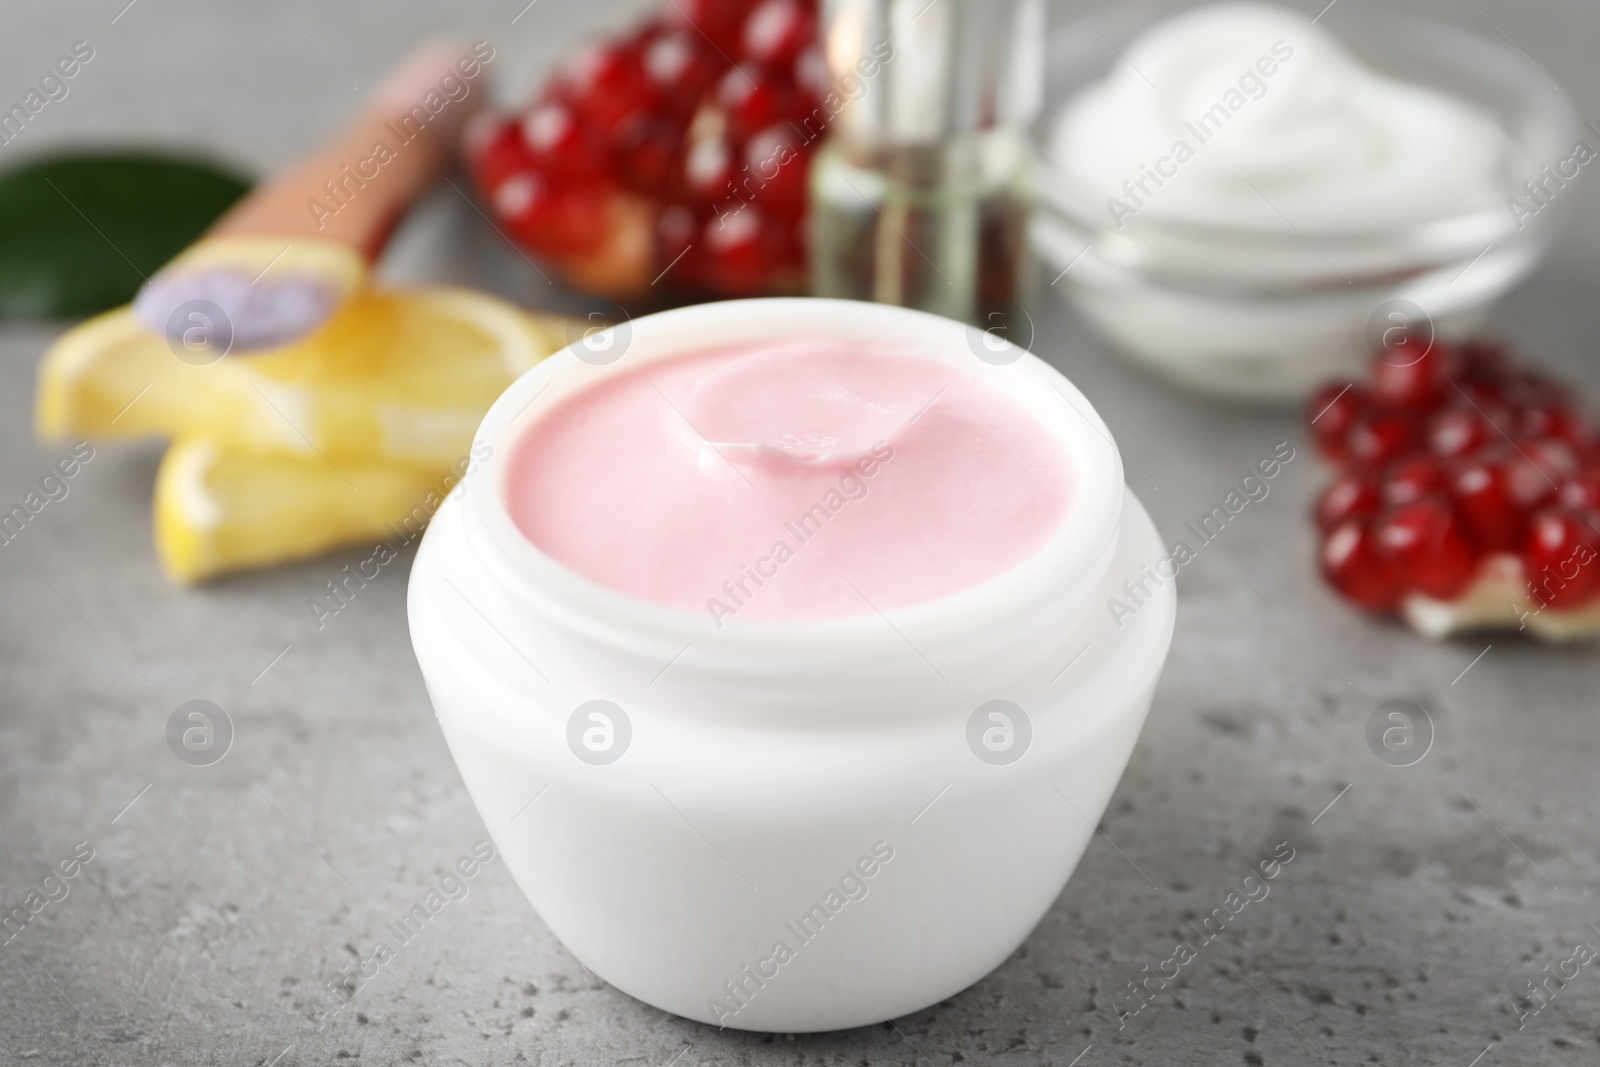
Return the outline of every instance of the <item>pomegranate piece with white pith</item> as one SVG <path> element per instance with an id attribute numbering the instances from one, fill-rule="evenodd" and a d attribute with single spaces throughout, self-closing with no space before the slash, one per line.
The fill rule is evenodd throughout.
<path id="1" fill-rule="evenodd" d="M 1398 614 L 1420 632 L 1436 637 L 1463 630 L 1510 627 L 1555 640 L 1600 634 L 1600 435 L 1586 423 L 1567 388 L 1519 366 L 1500 347 L 1478 341 L 1455 346 L 1437 340 L 1428 345 L 1408 344 L 1378 353 L 1369 382 L 1332 382 L 1314 394 L 1308 407 L 1311 434 L 1320 452 L 1338 471 L 1313 510 L 1321 537 L 1320 566 L 1326 581 L 1344 597 L 1366 610 Z"/>
<path id="2" fill-rule="evenodd" d="M 592 44 L 566 62 L 519 115 L 484 113 L 466 131 L 465 162 L 490 212 L 505 235 L 580 289 L 619 299 L 648 295 L 656 300 L 801 291 L 805 279 L 804 217 L 809 161 L 831 114 L 824 104 L 826 68 L 817 49 L 817 0 L 667 0 L 658 15 L 617 38 Z"/>

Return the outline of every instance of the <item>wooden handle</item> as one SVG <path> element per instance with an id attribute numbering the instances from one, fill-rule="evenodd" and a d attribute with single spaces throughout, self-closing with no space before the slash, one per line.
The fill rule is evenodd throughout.
<path id="1" fill-rule="evenodd" d="M 449 44 L 427 46 L 413 53 L 380 88 L 362 112 L 313 155 L 259 186 L 214 225 L 211 234 L 235 236 L 305 236 L 344 243 L 358 250 L 369 262 L 376 259 L 399 217 L 445 169 L 453 155 L 461 126 L 483 103 L 487 95 L 484 66 L 493 56 L 493 49 L 482 43 L 469 49 Z"/>

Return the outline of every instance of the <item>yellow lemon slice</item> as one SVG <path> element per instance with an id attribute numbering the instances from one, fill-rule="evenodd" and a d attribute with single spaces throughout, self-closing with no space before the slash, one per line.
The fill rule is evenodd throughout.
<path id="1" fill-rule="evenodd" d="M 482 414 L 513 379 L 567 342 L 564 318 L 531 315 L 495 298 L 465 290 L 439 289 L 355 292 L 323 327 L 299 342 L 259 354 L 229 355 L 151 332 L 126 308 L 101 315 L 67 332 L 46 354 L 41 368 L 36 413 L 38 431 L 44 437 L 203 437 L 234 450 L 277 451 L 339 465 L 365 460 L 444 470 L 465 455 Z"/>
<path id="2" fill-rule="evenodd" d="M 371 568 L 386 565 L 403 546 L 417 537 L 448 493 L 470 481 L 477 465 L 468 455 L 447 471 L 350 460 L 336 466 L 323 458 L 236 450 L 207 439 L 187 438 L 172 444 L 158 470 L 154 505 L 155 537 L 162 568 L 177 582 L 196 583 L 233 571 L 313 556 L 344 545 L 366 544 L 374 549 Z"/>

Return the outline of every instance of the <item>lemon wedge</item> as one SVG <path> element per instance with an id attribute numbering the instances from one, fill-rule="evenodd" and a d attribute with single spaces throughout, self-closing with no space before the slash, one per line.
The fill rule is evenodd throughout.
<path id="1" fill-rule="evenodd" d="M 419 534 L 447 494 L 472 476 L 477 465 L 466 455 L 447 471 L 369 462 L 331 462 L 320 457 L 237 450 L 205 438 L 186 438 L 171 444 L 157 473 L 154 507 L 155 539 L 162 567 L 173 580 L 186 584 L 199 583 L 233 571 L 314 556 L 346 544 L 389 545 L 389 555 Z"/>
<path id="2" fill-rule="evenodd" d="M 565 319 L 532 315 L 494 298 L 462 289 L 391 290 L 363 289 L 351 295 L 325 325 L 297 343 L 254 355 L 201 355 L 144 327 L 128 307 L 103 314 L 69 331 L 47 352 L 41 367 L 36 416 L 39 433 L 48 438 L 161 436 L 205 439 L 228 452 L 274 452 L 340 469 L 355 463 L 395 464 L 443 472 L 466 454 L 483 413 L 512 380 L 567 342 Z"/>

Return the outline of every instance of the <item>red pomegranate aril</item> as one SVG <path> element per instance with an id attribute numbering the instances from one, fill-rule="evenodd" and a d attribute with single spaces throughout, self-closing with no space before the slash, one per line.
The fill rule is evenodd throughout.
<path id="1" fill-rule="evenodd" d="M 670 192 L 678 167 L 678 148 L 681 138 L 680 130 L 670 121 L 638 112 L 624 120 L 618 127 L 613 139 L 618 176 L 629 189 L 651 196 L 661 195 Z"/>
<path id="2" fill-rule="evenodd" d="M 1442 458 L 1456 458 L 1472 455 L 1498 436 L 1486 416 L 1470 406 L 1451 408 L 1438 412 L 1430 421 L 1425 435 L 1429 449 L 1433 454 Z"/>
<path id="3" fill-rule="evenodd" d="M 783 263 L 785 243 L 780 232 L 774 230 L 758 208 L 746 206 L 723 213 L 707 222 L 703 231 L 704 253 L 701 265 L 709 282 L 721 291 L 733 293 L 762 291 L 771 284 Z"/>
<path id="4" fill-rule="evenodd" d="M 1404 409 L 1375 407 L 1359 415 L 1351 426 L 1346 438 L 1347 457 L 1354 462 L 1370 465 L 1382 464 L 1399 457 L 1411 447 L 1415 434 L 1413 415 Z"/>
<path id="5" fill-rule="evenodd" d="M 492 204 L 499 216 L 514 224 L 529 224 L 550 204 L 548 179 L 534 171 L 523 171 L 509 177 L 498 185 L 492 196 Z"/>
<path id="6" fill-rule="evenodd" d="M 1523 518 L 1513 507 L 1505 487 L 1501 464 L 1491 459 L 1479 459 L 1468 463 L 1456 471 L 1452 480 L 1451 493 L 1471 536 L 1486 551 L 1513 551 L 1520 539 L 1524 525 Z"/>
<path id="7" fill-rule="evenodd" d="M 1460 467 L 1452 480 L 1451 492 L 1469 533 L 1484 550 L 1512 552 L 1519 548 L 1525 533 L 1528 516 L 1554 496 L 1555 488 L 1535 466 L 1514 453 L 1498 453 L 1477 458 Z"/>
<path id="8" fill-rule="evenodd" d="M 655 101 L 653 88 L 643 69 L 640 51 L 634 44 L 622 42 L 592 45 L 584 49 L 564 67 L 554 86 L 557 97 L 571 104 L 599 128 L 599 132 L 608 133 L 615 124 L 630 114 L 650 108 Z"/>
<path id="9" fill-rule="evenodd" d="M 1487 444 L 1491 446 L 1498 446 L 1517 432 L 1519 408 L 1507 401 L 1481 402 L 1474 407 L 1484 418 L 1491 435 Z"/>
<path id="10" fill-rule="evenodd" d="M 1341 474 L 1324 490 L 1315 508 L 1315 517 L 1318 527 L 1326 532 L 1351 519 L 1367 517 L 1377 512 L 1383 501 L 1379 486 L 1369 474 L 1357 471 L 1348 471 Z"/>
<path id="11" fill-rule="evenodd" d="M 1519 438 L 1514 441 L 1514 450 L 1517 456 L 1532 466 L 1553 489 L 1579 469 L 1579 457 L 1567 441 L 1556 439 L 1539 439 Z"/>
<path id="12" fill-rule="evenodd" d="M 715 80 L 723 64 L 701 37 L 692 30 L 678 29 L 665 32 L 653 39 L 645 48 L 643 55 L 643 68 L 658 98 L 671 110 L 684 114 L 691 112 L 701 96 Z"/>
<path id="13" fill-rule="evenodd" d="M 744 22 L 752 5 L 751 0 L 672 0 L 670 15 L 685 22 L 707 38 L 714 46 L 725 54 L 732 55 L 737 51 Z"/>
<path id="14" fill-rule="evenodd" d="M 1600 509 L 1600 463 L 1596 463 L 1578 472 L 1563 483 L 1558 493 L 1558 503 L 1565 507 L 1576 508 L 1591 508 Z"/>
<path id="15" fill-rule="evenodd" d="M 592 187 L 560 188 L 538 173 L 525 172 L 513 176 L 501 184 L 493 195 L 493 207 L 515 236 L 535 248 L 550 252 L 578 252 L 594 247 L 603 240 L 606 230 L 606 193 Z"/>
<path id="16" fill-rule="evenodd" d="M 551 101 L 541 105 L 524 116 L 521 127 L 522 139 L 537 168 L 544 173 L 560 179 L 592 178 L 604 174 L 607 166 L 607 154 L 604 147 L 572 107 L 564 103 Z"/>
<path id="17" fill-rule="evenodd" d="M 1412 456 L 1395 461 L 1386 471 L 1381 484 L 1381 496 L 1385 506 L 1396 507 L 1412 503 L 1433 492 L 1443 488 L 1445 480 L 1445 472 L 1436 459 L 1426 456 Z"/>
<path id="18" fill-rule="evenodd" d="M 1465 588 L 1476 570 L 1476 554 L 1448 500 L 1439 496 L 1429 496 L 1390 511 L 1376 521 L 1371 531 L 1378 553 L 1406 586 L 1439 600 L 1455 599 Z"/>
<path id="19" fill-rule="evenodd" d="M 1365 388 L 1349 382 L 1335 382 L 1321 388 L 1312 396 L 1307 408 L 1307 415 L 1312 433 L 1319 452 L 1326 458 L 1338 462 L 1348 459 L 1347 435 L 1355 420 L 1367 408 L 1368 398 Z"/>
<path id="20" fill-rule="evenodd" d="M 1558 610 L 1579 607 L 1600 595 L 1600 513 L 1590 509 L 1558 507 L 1543 510 L 1532 518 L 1521 558 L 1530 596 L 1543 606 Z"/>
<path id="21" fill-rule="evenodd" d="M 745 169 L 735 184 L 749 187 L 755 200 L 771 213 L 791 218 L 802 212 L 806 202 L 808 172 L 811 148 L 796 143 L 800 140 L 788 125 L 780 125 L 761 132 L 748 141 L 745 151 Z"/>
<path id="22" fill-rule="evenodd" d="M 729 70 L 719 82 L 716 91 L 716 100 L 727 116 L 730 131 L 736 139 L 743 140 L 793 114 L 795 107 L 795 94 L 793 88 L 777 78 L 771 70 L 754 63 L 744 63 Z"/>
<path id="23" fill-rule="evenodd" d="M 1374 357 L 1372 391 L 1379 402 L 1426 408 L 1437 401 L 1455 374 L 1455 359 L 1453 354 L 1442 342 L 1409 340 L 1386 348 Z"/>
<path id="24" fill-rule="evenodd" d="M 800 0 L 764 0 L 748 15 L 743 28 L 743 47 L 745 56 L 774 65 L 791 63 L 796 57 L 815 37 L 814 15 Z"/>
<path id="25" fill-rule="evenodd" d="M 474 176 L 480 188 L 486 192 L 495 189 L 511 175 L 532 169 L 533 161 L 524 143 L 516 120 L 484 113 L 474 117 L 464 132 L 464 147 L 468 153 Z"/>
<path id="26" fill-rule="evenodd" d="M 1391 611 L 1398 603 L 1402 590 L 1401 584 L 1387 562 L 1378 552 L 1368 522 L 1364 519 L 1352 519 L 1336 527 L 1323 542 L 1320 553 L 1320 565 L 1324 577 L 1333 588 L 1362 607 L 1376 611 Z"/>
<path id="27" fill-rule="evenodd" d="M 1536 403 L 1522 409 L 1517 420 L 1517 432 L 1530 437 L 1558 438 L 1573 444 L 1581 444 L 1583 431 L 1580 421 L 1569 407 L 1559 403 Z"/>

